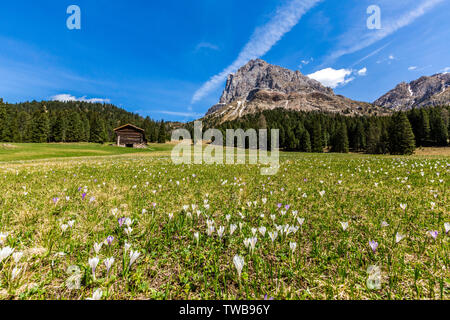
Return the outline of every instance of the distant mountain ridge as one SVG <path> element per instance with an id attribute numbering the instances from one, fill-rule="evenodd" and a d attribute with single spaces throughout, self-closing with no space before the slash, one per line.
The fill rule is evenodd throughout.
<path id="1" fill-rule="evenodd" d="M 374 102 L 375 105 L 393 110 L 407 110 L 418 107 L 442 105 L 450 103 L 450 73 L 441 73 L 430 76 L 424 76 L 409 83 L 404 82 L 400 83 L 397 87 L 387 93 Z"/>
<path id="2" fill-rule="evenodd" d="M 235 73 L 229 75 L 225 88 L 218 104 L 209 109 L 205 118 L 220 118 L 219 122 L 231 121 L 246 115 L 279 108 L 297 111 L 315 111 L 350 115 L 381 114 L 390 113 L 390 111 L 365 102 L 360 102 L 352 100 L 340 95 L 336 95 L 332 89 L 324 86 L 319 82 L 304 75 L 299 71 L 294 71 L 270 64 L 260 59 L 250 61 Z"/>

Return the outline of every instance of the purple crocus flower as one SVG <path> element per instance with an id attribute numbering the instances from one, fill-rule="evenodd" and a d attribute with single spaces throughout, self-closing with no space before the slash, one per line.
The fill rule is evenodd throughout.
<path id="1" fill-rule="evenodd" d="M 112 236 L 108 236 L 106 240 L 109 246 L 110 245 L 111 245 L 114 240 L 114 237 Z"/>
<path id="2" fill-rule="evenodd" d="M 291 209 L 290 208 L 290 205 L 286 205 L 285 208 L 287 210 Z"/>
<path id="3" fill-rule="evenodd" d="M 125 221 L 125 218 L 122 218 L 118 219 L 119 226 L 122 227 Z"/>
<path id="4" fill-rule="evenodd" d="M 88 194 L 84 193 L 82 195 L 82 200 L 84 200 L 87 195 Z"/>
<path id="5" fill-rule="evenodd" d="M 79 187 L 78 190 L 78 192 L 80 192 L 82 188 L 83 187 Z"/>
<path id="6" fill-rule="evenodd" d="M 373 251 L 373 253 L 375 253 L 379 245 L 378 242 L 374 241 L 370 241 L 369 244 L 371 248 Z"/>
<path id="7" fill-rule="evenodd" d="M 281 203 L 278 203 L 277 207 L 278 205 L 278 209 L 279 209 L 283 206 L 282 205 Z"/>
<path id="8" fill-rule="evenodd" d="M 60 199 L 56 197 L 52 199 L 55 205 L 56 204 L 57 204 L 59 200 Z"/>
<path id="9" fill-rule="evenodd" d="M 305 177 L 304 182 L 308 182 L 308 179 L 306 178 Z"/>
<path id="10" fill-rule="evenodd" d="M 433 238 L 434 239 L 436 240 L 438 236 L 439 232 L 438 234 L 438 231 L 429 231 L 429 233 Z"/>
<path id="11" fill-rule="evenodd" d="M 274 298 L 272 297 L 268 298 L 268 297 L 267 293 L 264 298 L 264 300 L 267 300 L 265 301 L 270 300 L 274 300 Z"/>

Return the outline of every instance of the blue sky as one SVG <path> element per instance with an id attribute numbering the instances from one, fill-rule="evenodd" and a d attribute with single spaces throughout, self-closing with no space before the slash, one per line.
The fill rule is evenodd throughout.
<path id="1" fill-rule="evenodd" d="M 249 59 L 259 57 L 271 63 L 302 72 L 334 88 L 335 92 L 353 99 L 372 102 L 400 82 L 413 80 L 421 76 L 449 71 L 450 35 L 450 0 L 260 0 L 256 1 L 168 0 L 164 1 L 48 0 L 17 0 L 0 2 L 0 97 L 9 102 L 55 99 L 81 99 L 95 101 L 108 101 L 125 109 L 158 119 L 185 121 L 200 117 L 214 104 L 218 102 L 227 74 L 234 71 Z M 81 30 L 69 30 L 66 25 L 67 9 L 72 4 L 81 8 Z M 367 7 L 377 5 L 381 10 L 381 29 L 375 30 L 367 28 Z"/>

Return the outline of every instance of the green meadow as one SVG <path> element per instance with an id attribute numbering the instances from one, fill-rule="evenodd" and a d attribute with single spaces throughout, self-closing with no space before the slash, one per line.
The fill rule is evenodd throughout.
<path id="1" fill-rule="evenodd" d="M 407 157 L 323 154 L 281 153 L 279 173 L 273 176 L 261 176 L 259 165 L 174 165 L 170 158 L 171 145 L 151 145 L 147 151 L 95 145 L 15 145 L 0 147 L 0 299 L 272 299 L 328 299 L 335 300 L 358 299 L 450 299 L 449 251 L 450 203 L 448 198 L 450 157 L 440 155 Z"/>

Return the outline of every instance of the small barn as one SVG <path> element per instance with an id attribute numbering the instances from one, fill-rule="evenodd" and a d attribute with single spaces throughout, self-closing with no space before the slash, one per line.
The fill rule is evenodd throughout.
<path id="1" fill-rule="evenodd" d="M 123 147 L 134 148 L 144 148 L 147 143 L 145 136 L 145 131 L 138 127 L 131 124 L 127 124 L 115 129 L 114 130 L 117 136 L 117 146 Z"/>

